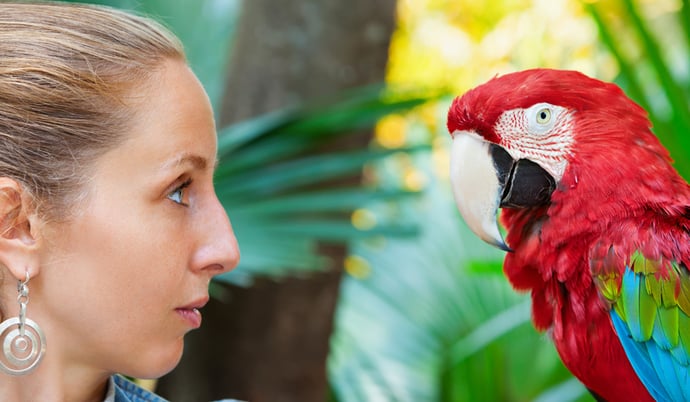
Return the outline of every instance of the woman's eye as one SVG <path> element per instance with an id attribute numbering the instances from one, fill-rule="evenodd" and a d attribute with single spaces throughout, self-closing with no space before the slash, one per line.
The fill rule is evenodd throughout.
<path id="1" fill-rule="evenodd" d="M 191 183 L 191 180 L 188 180 L 183 183 L 177 187 L 167 195 L 167 198 L 176 203 L 185 206 L 189 206 L 188 198 L 186 194 L 187 193 L 186 189 L 188 188 Z"/>

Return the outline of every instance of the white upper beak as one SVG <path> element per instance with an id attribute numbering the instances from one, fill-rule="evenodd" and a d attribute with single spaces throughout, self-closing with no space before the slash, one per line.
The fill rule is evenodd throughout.
<path id="1" fill-rule="evenodd" d="M 506 251 L 511 251 L 505 242 L 498 228 L 497 215 L 503 189 L 497 176 L 497 171 L 490 153 L 490 144 L 472 131 L 455 131 L 453 135 L 450 160 L 450 176 L 453 194 L 459 211 L 470 228 L 476 235 L 486 242 Z"/>

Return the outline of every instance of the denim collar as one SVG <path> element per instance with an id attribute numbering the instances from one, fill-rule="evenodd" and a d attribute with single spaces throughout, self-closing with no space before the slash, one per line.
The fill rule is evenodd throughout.
<path id="1" fill-rule="evenodd" d="M 104 402 L 166 402 L 168 401 L 149 391 L 144 389 L 120 375 L 112 375 L 109 380 L 108 391 L 104 400 Z"/>

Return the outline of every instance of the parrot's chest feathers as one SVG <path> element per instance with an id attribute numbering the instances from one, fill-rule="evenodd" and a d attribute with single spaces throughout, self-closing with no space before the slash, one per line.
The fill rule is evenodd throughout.
<path id="1" fill-rule="evenodd" d="M 509 280 L 516 288 L 532 292 L 532 321 L 538 330 L 548 332 L 565 366 L 591 389 L 610 389 L 613 395 L 625 391 L 619 379 L 634 376 L 629 365 L 616 364 L 612 366 L 613 362 L 625 362 L 626 356 L 611 326 L 607 304 L 603 302 L 592 279 L 587 261 L 582 256 L 587 255 L 585 244 L 592 243 L 583 236 L 574 241 L 573 247 L 545 247 L 542 236 L 546 219 L 541 219 L 521 228 L 522 237 L 520 242 L 515 243 L 514 251 L 506 256 L 504 270 Z M 614 389 L 620 385 L 620 390 Z"/>
<path id="2" fill-rule="evenodd" d="M 587 338 L 600 335 L 588 328 L 594 323 L 607 318 L 608 308 L 599 295 L 590 271 L 588 256 L 598 237 L 589 231 L 577 233 L 566 241 L 556 236 L 552 220 L 545 210 L 536 214 L 532 211 L 529 215 L 523 211 L 505 211 L 503 218 L 504 223 L 508 229 L 507 239 L 514 251 L 507 254 L 504 263 L 504 272 L 515 289 L 531 292 L 533 304 L 532 309 L 532 316 L 535 327 L 539 330 L 550 330 L 555 339 L 560 339 L 577 327 L 577 334 L 583 342 L 587 342 Z"/>

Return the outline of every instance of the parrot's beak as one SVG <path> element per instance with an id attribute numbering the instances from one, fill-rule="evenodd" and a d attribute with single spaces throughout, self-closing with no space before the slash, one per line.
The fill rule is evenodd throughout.
<path id="1" fill-rule="evenodd" d="M 514 160 L 505 149 L 495 144 L 489 143 L 472 131 L 456 131 L 453 135 L 450 163 L 450 175 L 453 192 L 458 209 L 471 230 L 484 241 L 506 251 L 512 251 L 505 242 L 498 228 L 497 213 L 499 207 L 518 208 L 526 208 L 547 205 L 550 201 L 550 197 L 556 186 L 553 177 L 537 164 L 527 159 Z"/>

